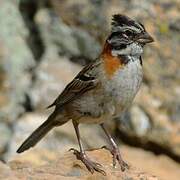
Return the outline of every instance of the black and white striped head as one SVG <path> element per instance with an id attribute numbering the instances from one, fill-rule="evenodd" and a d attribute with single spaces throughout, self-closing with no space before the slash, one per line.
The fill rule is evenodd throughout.
<path id="1" fill-rule="evenodd" d="M 116 14 L 118 15 L 113 15 L 112 24 L 112 28 L 111 33 L 107 40 L 108 43 L 111 44 L 112 49 L 112 53 L 116 54 L 115 55 L 119 54 L 128 55 L 141 55 L 143 51 L 143 46 L 147 43 L 153 42 L 153 38 L 147 33 L 143 25 L 140 23 L 136 21 L 131 19 L 128 17 L 124 15 Z"/>

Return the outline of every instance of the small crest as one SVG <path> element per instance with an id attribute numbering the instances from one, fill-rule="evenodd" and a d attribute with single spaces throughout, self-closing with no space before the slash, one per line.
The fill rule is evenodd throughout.
<path id="1" fill-rule="evenodd" d="M 133 27 L 140 30 L 144 30 L 144 26 L 142 24 L 135 21 L 127 16 L 120 14 L 115 14 L 114 16 L 113 14 L 112 20 L 112 24 L 111 22 L 112 28 L 112 32 L 121 31 L 122 28 L 125 27 Z"/>

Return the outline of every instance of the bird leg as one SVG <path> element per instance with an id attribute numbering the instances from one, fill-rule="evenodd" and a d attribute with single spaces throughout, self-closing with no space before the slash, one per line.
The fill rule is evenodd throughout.
<path id="1" fill-rule="evenodd" d="M 101 124 L 100 125 L 108 138 L 108 139 L 110 143 L 111 147 L 109 148 L 106 146 L 104 146 L 102 147 L 110 151 L 113 157 L 113 165 L 115 168 L 116 164 L 116 162 L 117 160 L 120 166 L 122 171 L 123 171 L 127 168 L 128 170 L 129 166 L 125 161 L 124 162 L 121 156 L 121 154 L 117 145 L 109 133 L 105 127 L 103 123 Z"/>
<path id="2" fill-rule="evenodd" d="M 83 163 L 92 174 L 94 173 L 94 171 L 100 172 L 101 174 L 106 175 L 106 173 L 99 167 L 103 167 L 98 163 L 94 162 L 89 159 L 84 150 L 82 144 L 79 131 L 78 123 L 77 123 L 73 121 L 73 126 L 74 126 L 78 141 L 79 147 L 80 147 L 80 151 L 77 150 L 73 148 L 69 149 L 72 150 L 75 155 L 76 155 L 77 159 L 82 161 Z"/>

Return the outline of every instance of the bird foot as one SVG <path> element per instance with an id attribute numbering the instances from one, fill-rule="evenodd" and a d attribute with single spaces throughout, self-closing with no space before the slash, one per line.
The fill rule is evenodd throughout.
<path id="1" fill-rule="evenodd" d="M 82 161 L 83 163 L 92 174 L 96 171 L 104 175 L 104 176 L 106 175 L 105 171 L 104 171 L 101 169 L 102 165 L 98 163 L 94 162 L 89 159 L 85 153 L 81 152 L 80 152 L 77 150 L 73 148 L 71 148 L 70 151 L 74 151 L 72 152 L 76 155 L 77 159 Z"/>
<path id="2" fill-rule="evenodd" d="M 116 147 L 112 147 L 112 149 L 111 149 L 106 146 L 101 147 L 109 151 L 110 151 L 113 157 L 113 167 L 116 167 L 116 164 L 117 160 L 120 166 L 122 171 L 125 171 L 125 169 L 129 169 L 129 165 L 122 159 L 119 149 Z"/>

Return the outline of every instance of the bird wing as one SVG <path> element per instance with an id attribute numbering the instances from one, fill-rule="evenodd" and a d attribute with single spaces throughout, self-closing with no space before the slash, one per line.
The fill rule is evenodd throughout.
<path id="1" fill-rule="evenodd" d="M 52 107 L 53 106 L 57 106 L 59 107 L 64 105 L 68 103 L 77 98 L 84 93 L 96 87 L 99 81 L 98 80 L 96 77 L 95 69 L 100 65 L 100 61 L 95 61 L 91 63 L 83 68 L 73 80 L 67 85 L 63 91 L 52 104 L 47 107 L 48 108 Z"/>

